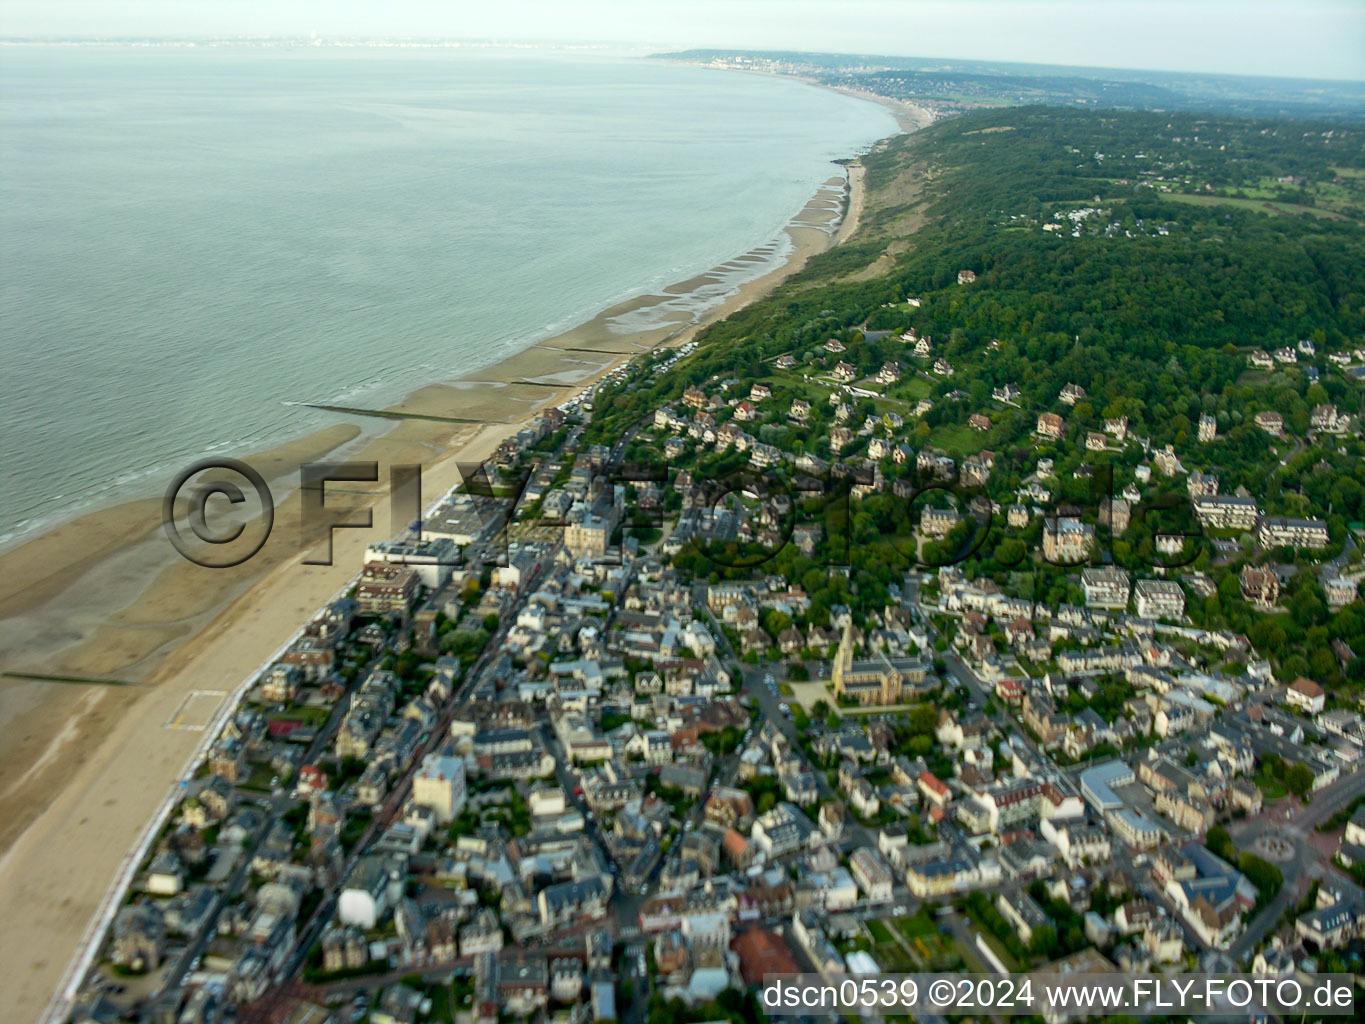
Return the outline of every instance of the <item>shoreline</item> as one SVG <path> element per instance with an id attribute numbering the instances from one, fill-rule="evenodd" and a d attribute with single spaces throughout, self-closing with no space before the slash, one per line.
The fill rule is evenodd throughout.
<path id="1" fill-rule="evenodd" d="M 176 783 L 212 731 L 206 722 L 179 726 L 192 691 L 215 698 L 214 716 L 233 705 L 235 695 L 356 572 L 373 531 L 338 531 L 333 566 L 304 566 L 298 547 L 298 500 L 293 493 L 277 507 L 275 532 L 260 554 L 243 568 L 213 572 L 182 562 L 159 534 L 159 499 L 144 499 L 89 513 L 0 555 L 1 578 L 16 582 L 0 585 L 0 651 L 7 669 L 119 678 L 139 685 L 82 687 L 6 681 L 0 720 L 0 799 L 0 908 L 8 922 L 0 946 L 19 970 L 9 1002 L 20 1019 L 34 1019 L 83 972 L 101 921 L 141 843 L 158 832 Z M 389 411 L 477 420 L 473 425 L 409 419 L 376 436 L 344 422 L 249 460 L 274 485 L 300 463 L 325 456 L 423 464 L 424 504 L 458 484 L 457 462 L 480 461 L 545 407 L 563 404 L 642 351 L 684 344 L 706 326 L 767 294 L 815 255 L 841 242 L 861 207 L 862 182 L 850 166 L 846 178 L 830 177 L 772 241 L 654 295 L 638 296 L 479 372 L 412 392 Z M 387 503 L 374 487 L 374 531 L 391 536 Z M 752 271 L 773 261 L 780 244 L 786 257 L 758 277 Z M 134 599 L 111 611 L 115 598 L 136 592 Z"/>
<path id="2" fill-rule="evenodd" d="M 814 88 L 825 89 L 881 106 L 889 110 L 895 118 L 900 129 L 899 134 L 908 134 L 926 127 L 938 118 L 931 108 L 908 100 L 901 100 L 845 86 L 831 85 L 812 77 L 751 68 L 722 66 L 671 57 L 657 56 L 649 58 L 673 64 L 683 65 L 734 74 L 745 74 L 801 82 Z"/>

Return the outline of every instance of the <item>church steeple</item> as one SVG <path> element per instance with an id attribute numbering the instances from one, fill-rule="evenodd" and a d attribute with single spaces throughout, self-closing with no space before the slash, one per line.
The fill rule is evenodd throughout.
<path id="1" fill-rule="evenodd" d="M 853 646 L 851 634 L 852 626 L 851 621 L 845 621 L 840 641 L 832 669 L 832 679 L 836 695 L 843 695 L 846 677 L 851 673 L 853 658 Z"/>

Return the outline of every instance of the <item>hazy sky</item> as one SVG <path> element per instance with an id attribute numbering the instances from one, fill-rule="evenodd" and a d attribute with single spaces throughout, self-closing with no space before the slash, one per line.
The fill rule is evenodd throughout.
<path id="1" fill-rule="evenodd" d="M 645 49 L 695 47 L 802 49 L 1132 68 L 1365 79 L 1365 0 L 899 0 L 406 0 L 0 0 L 0 35 L 70 37 L 108 35 L 170 36 L 247 35 L 397 36 L 612 43 Z"/>

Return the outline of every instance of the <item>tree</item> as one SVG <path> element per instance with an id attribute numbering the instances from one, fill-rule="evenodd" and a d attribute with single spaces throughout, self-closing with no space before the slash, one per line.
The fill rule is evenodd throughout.
<path id="1" fill-rule="evenodd" d="M 1233 864 L 1236 860 L 1236 851 L 1232 843 L 1229 833 L 1220 825 L 1214 825 L 1207 832 L 1205 842 L 1207 848 L 1221 858 Z"/>
<path id="2" fill-rule="evenodd" d="M 1028 948 L 1032 954 L 1047 959 L 1052 959 L 1056 954 L 1059 942 L 1058 935 L 1055 927 L 1049 924 L 1034 927 Z"/>
<path id="3" fill-rule="evenodd" d="M 931 752 L 933 748 L 933 738 L 927 735 L 921 734 L 912 737 L 909 741 L 907 748 L 910 755 L 917 757 L 921 757 L 925 756 Z"/>
<path id="4" fill-rule="evenodd" d="M 1314 783 L 1314 776 L 1311 770 L 1300 761 L 1287 769 L 1284 776 L 1284 782 L 1287 788 L 1298 797 L 1302 798 L 1310 792 Z"/>
<path id="5" fill-rule="evenodd" d="M 1258 905 L 1263 905 L 1275 896 L 1283 885 L 1283 877 L 1279 869 L 1258 856 L 1249 853 L 1243 855 L 1238 866 L 1242 872 L 1258 891 Z"/>

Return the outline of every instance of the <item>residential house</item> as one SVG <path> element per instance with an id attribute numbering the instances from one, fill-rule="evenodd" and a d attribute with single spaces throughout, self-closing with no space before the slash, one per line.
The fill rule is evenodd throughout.
<path id="1" fill-rule="evenodd" d="M 1059 441 L 1065 434 L 1065 423 L 1060 415 L 1049 412 L 1039 414 L 1035 431 L 1039 436 Z"/>

